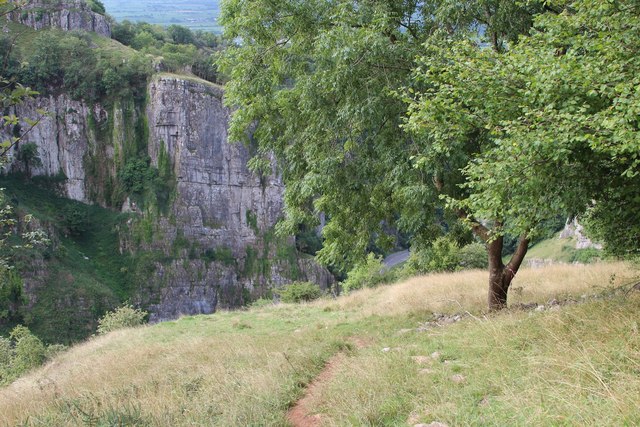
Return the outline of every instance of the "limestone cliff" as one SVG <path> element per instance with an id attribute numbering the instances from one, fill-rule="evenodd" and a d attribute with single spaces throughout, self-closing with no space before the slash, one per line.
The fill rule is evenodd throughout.
<path id="1" fill-rule="evenodd" d="M 33 0 L 8 15 L 9 19 L 37 30 L 47 28 L 56 28 L 65 31 L 84 30 L 82 31 L 94 32 L 105 37 L 111 37 L 111 25 L 107 18 L 103 15 L 93 12 L 89 6 L 82 0 Z M 11 0 L 11 3 L 17 3 L 17 0 Z"/>
<path id="2" fill-rule="evenodd" d="M 265 234 L 270 234 L 282 211 L 283 184 L 276 175 L 259 177 L 248 170 L 247 165 L 250 155 L 246 146 L 228 143 L 227 134 L 229 111 L 222 103 L 223 89 L 205 81 L 168 75 L 159 75 L 150 83 L 147 116 L 150 131 L 149 154 L 154 165 L 159 166 L 159 158 L 166 153 L 176 180 L 176 190 L 169 215 L 159 218 L 156 234 L 162 237 L 153 241 L 150 246 L 168 254 L 178 241 L 185 242 L 178 258 L 168 268 L 160 267 L 156 273 L 156 281 L 164 284 L 155 292 L 150 293 L 160 300 L 151 305 L 155 318 L 169 318 L 181 314 L 210 313 L 217 305 L 232 307 L 246 302 L 246 298 L 266 295 L 269 287 L 287 282 L 291 266 L 273 261 L 276 249 L 264 241 Z M 269 271 L 256 272 L 248 263 L 269 262 Z M 281 244 L 292 246 L 290 241 Z M 297 262 L 295 258 L 286 261 Z"/>
<path id="3" fill-rule="evenodd" d="M 123 101 L 107 106 L 74 101 L 64 95 L 37 98 L 22 105 L 14 112 L 21 117 L 36 117 L 38 108 L 49 112 L 21 144 L 32 142 L 37 145 L 43 165 L 30 168 L 29 175 L 61 176 L 60 193 L 71 199 L 136 213 L 122 230 L 120 249 L 122 253 L 137 254 L 143 252 L 153 255 L 148 274 L 133 295 L 133 300 L 150 311 L 152 320 L 171 319 L 183 314 L 211 313 L 218 307 L 228 308 L 237 307 L 257 298 L 271 295 L 271 289 L 294 280 L 311 280 L 326 288 L 334 280 L 327 270 L 296 252 L 293 239 L 275 237 L 274 226 L 283 212 L 283 183 L 275 172 L 267 176 L 257 176 L 246 167 L 251 156 L 249 147 L 228 142 L 227 130 L 230 112 L 222 103 L 222 87 L 194 78 L 160 73 L 149 82 L 146 106 Z M 132 151 L 131 146 L 145 146 L 152 166 L 163 170 L 167 167 L 166 184 L 171 191 L 163 210 L 158 202 L 138 204 L 117 188 L 119 176 Z M 24 165 L 14 160 L 10 170 L 26 172 Z"/>
<path id="4" fill-rule="evenodd" d="M 26 101 L 14 111 L 17 117 L 39 119 L 39 123 L 30 132 L 25 142 L 32 142 L 37 144 L 42 165 L 31 167 L 29 172 L 33 176 L 55 176 L 66 177 L 62 190 L 62 195 L 71 199 L 84 202 L 89 202 L 86 192 L 86 178 L 84 160 L 85 156 L 90 150 L 90 142 L 96 139 L 88 122 L 94 114 L 99 117 L 107 114 L 98 104 L 92 109 L 82 102 L 72 100 L 66 96 L 58 96 L 40 97 Z M 24 171 L 24 165 L 14 161 L 10 166 L 10 171 Z M 10 159 L 14 157 L 17 150 L 9 152 Z M 22 128 L 27 129 L 29 124 L 23 123 Z M 47 113 L 41 115 L 40 111 Z"/>

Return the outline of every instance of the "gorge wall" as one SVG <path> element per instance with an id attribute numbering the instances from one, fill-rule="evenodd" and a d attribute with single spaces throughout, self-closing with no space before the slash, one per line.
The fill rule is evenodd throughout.
<path id="1" fill-rule="evenodd" d="M 8 154 L 9 162 L 3 168 L 18 215 L 25 216 L 36 205 L 44 205 L 32 226 L 48 231 L 52 245 L 22 260 L 19 267 L 28 299 L 26 320 L 39 334 L 70 342 L 91 333 L 98 317 L 118 303 L 129 302 L 150 311 L 150 321 L 170 319 L 183 315 L 212 313 L 219 308 L 237 308 L 261 297 L 273 298 L 273 289 L 296 280 L 312 281 L 327 289 L 335 278 L 308 255 L 297 252 L 294 239 L 276 236 L 274 228 L 283 211 L 283 184 L 275 169 L 269 175 L 256 175 L 246 167 L 253 148 L 228 141 L 229 109 L 223 105 L 223 88 L 190 75 L 156 73 L 150 77 L 145 90 L 112 94 L 90 103 L 55 86 L 47 87 L 43 94 L 4 111 L 22 118 L 20 125 L 0 127 L 2 141 L 20 133 L 25 135 Z M 37 30 L 90 31 L 105 37 L 112 35 L 109 20 L 82 0 L 35 0 L 9 15 L 9 19 Z M 128 48 L 110 40 L 109 48 L 122 53 L 115 67 L 132 59 Z M 38 161 L 25 161 L 21 150 L 28 144 L 37 147 Z M 50 199 L 52 191 L 67 199 Z M 27 119 L 39 119 L 31 130 Z M 70 333 L 57 333 L 64 328 Z"/>
<path id="2" fill-rule="evenodd" d="M 310 280 L 327 288 L 333 281 L 331 274 L 308 257 L 296 252 L 293 238 L 275 237 L 274 226 L 282 214 L 284 185 L 275 172 L 267 176 L 257 176 L 246 167 L 251 156 L 249 147 L 228 142 L 227 130 L 230 111 L 222 104 L 223 88 L 195 78 L 158 74 L 149 82 L 147 99 L 144 105 L 129 101 L 116 102 L 108 106 L 75 101 L 63 94 L 32 99 L 15 108 L 18 117 L 36 117 L 38 109 L 47 111 L 38 124 L 19 144 L 35 143 L 42 163 L 25 170 L 25 166 L 14 158 L 8 170 L 34 176 L 59 177 L 58 190 L 66 198 L 132 213 L 120 232 L 120 252 L 124 254 L 150 253 L 151 264 L 147 274 L 134 291 L 132 301 L 150 311 L 152 321 L 171 319 L 183 314 L 211 313 L 219 307 L 234 308 L 261 297 L 270 297 L 273 288 L 295 280 Z M 152 167 L 163 171 L 169 194 L 164 204 L 140 200 L 118 191 L 118 179 L 136 146 L 145 148 Z M 26 283 L 27 290 L 48 285 L 41 276 L 33 279 L 37 285 Z"/>

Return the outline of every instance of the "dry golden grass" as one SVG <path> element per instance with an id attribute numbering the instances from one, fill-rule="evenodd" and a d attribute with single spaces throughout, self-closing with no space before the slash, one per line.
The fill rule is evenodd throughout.
<path id="1" fill-rule="evenodd" d="M 429 420 L 422 407 L 429 404 L 431 414 L 453 414 L 450 402 L 455 401 L 471 415 L 449 418 L 450 425 L 476 422 L 466 401 L 477 394 L 494 396 L 483 417 L 495 416 L 505 422 L 511 419 L 497 416 L 520 405 L 519 421 L 535 408 L 541 395 L 558 389 L 556 408 L 566 414 L 577 411 L 592 398 L 604 399 L 609 406 L 630 412 L 631 401 L 622 393 L 638 391 L 640 382 L 633 379 L 629 361 L 617 372 L 611 351 L 594 344 L 601 335 L 595 333 L 568 347 L 564 343 L 580 331 L 595 331 L 603 316 L 590 320 L 589 327 L 559 313 L 544 313 L 547 324 L 528 320 L 529 313 L 516 311 L 484 320 L 467 321 L 429 333 L 397 334 L 400 329 L 415 327 L 416 320 L 429 320 L 431 312 L 482 312 L 485 308 L 487 272 L 475 271 L 417 277 L 399 284 L 363 290 L 341 298 L 302 305 L 282 305 L 260 309 L 191 317 L 148 327 L 114 332 L 78 345 L 45 366 L 0 390 L 0 425 L 137 425 L 166 426 L 189 425 L 285 425 L 287 408 L 304 393 L 304 386 L 322 369 L 323 363 L 356 336 L 369 344 L 368 349 L 353 349 L 334 381 L 321 386 L 313 403 L 327 425 L 403 425 L 410 413 L 418 413 L 421 420 Z M 550 299 L 593 293 L 628 282 L 638 274 L 629 265 L 618 263 L 581 266 L 563 265 L 520 271 L 513 286 L 517 293 L 509 297 L 516 302 L 545 302 Z M 453 353 L 465 351 L 467 356 L 458 355 L 459 363 L 444 367 L 435 384 L 424 384 L 411 357 L 437 350 Z M 620 334 L 628 329 L 637 342 L 637 315 L 621 311 L 613 315 L 623 326 L 604 331 L 624 344 L 625 358 L 636 357 Z M 470 368 L 483 373 L 460 395 L 461 389 L 448 385 L 446 378 L 459 371 L 470 377 Z M 563 421 L 543 413 L 532 418 L 542 423 Z M 586 396 L 582 403 L 565 402 L 574 392 Z M 505 372 L 483 362 L 490 360 L 505 363 Z M 529 374 L 529 386 L 520 388 L 517 379 Z M 381 347 L 397 347 L 404 350 L 381 353 Z M 433 385 L 440 387 L 434 395 Z"/>
<path id="2" fill-rule="evenodd" d="M 416 277 L 394 285 L 361 290 L 340 298 L 334 302 L 318 302 L 319 306 L 326 306 L 339 310 L 357 311 L 363 315 L 386 315 L 395 316 L 415 313 L 468 311 L 474 313 L 483 312 L 486 308 L 488 281 L 488 273 L 482 269 L 452 273 L 434 274 Z M 584 265 L 558 264 L 535 269 L 527 268 L 521 269 L 514 280 L 509 295 L 509 303 L 545 302 L 554 298 L 560 299 L 570 296 L 578 297 L 586 293 L 592 293 L 627 283 L 638 276 L 638 271 L 626 263 L 599 263 Z"/>

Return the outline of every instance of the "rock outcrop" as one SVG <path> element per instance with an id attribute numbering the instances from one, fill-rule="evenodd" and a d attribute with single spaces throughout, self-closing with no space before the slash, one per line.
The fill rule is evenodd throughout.
<path id="1" fill-rule="evenodd" d="M 105 37 L 111 38 L 111 24 L 105 16 L 95 12 L 82 0 L 33 0 L 8 15 L 9 19 L 37 30 L 47 28 L 56 28 L 65 31 L 70 31 L 79 30 L 93 32 Z M 17 3 L 17 0 L 10 0 L 11 3 Z"/>
<path id="2" fill-rule="evenodd" d="M 568 219 L 563 230 L 560 232 L 559 237 L 561 239 L 575 238 L 576 242 L 575 249 L 589 249 L 591 248 L 599 250 L 603 249 L 602 244 L 594 242 L 585 235 L 584 228 L 578 221 L 576 217 L 571 220 Z"/>
<path id="3" fill-rule="evenodd" d="M 13 160 L 21 144 L 29 142 L 38 145 L 38 154 L 42 164 L 29 167 L 30 176 L 58 176 L 65 182 L 61 186 L 63 196 L 75 200 L 83 202 L 89 202 L 86 190 L 85 156 L 90 152 L 90 143 L 96 139 L 88 120 L 95 120 L 94 115 L 98 117 L 103 116 L 107 113 L 99 106 L 90 109 L 84 102 L 74 101 L 65 95 L 31 98 L 12 110 L 18 117 L 35 119 L 39 121 L 37 125 L 30 130 L 26 138 L 12 150 L 8 154 L 11 162 L 8 168 L 11 172 L 25 172 L 25 165 Z M 23 130 L 29 128 L 29 124 L 23 122 L 21 126 Z M 5 134 L 3 139 L 9 136 Z"/>
<path id="4" fill-rule="evenodd" d="M 247 163 L 251 156 L 249 147 L 229 142 L 227 133 L 230 111 L 222 103 L 222 87 L 195 78 L 158 74 L 149 82 L 146 109 L 123 101 L 106 108 L 98 104 L 91 106 L 63 95 L 35 98 L 18 107 L 15 112 L 19 117 L 36 117 L 38 108 L 49 112 L 21 143 L 34 142 L 43 165 L 29 168 L 29 175 L 59 176 L 63 178 L 59 185 L 64 196 L 76 200 L 139 213 L 130 223 L 129 230 L 123 230 L 121 251 L 133 253 L 144 251 L 155 256 L 152 271 L 137 293 L 136 302 L 150 311 L 152 322 L 189 314 L 212 313 L 217 307 L 234 308 L 257 298 L 271 295 L 271 289 L 296 280 L 310 280 L 327 288 L 333 281 L 332 275 L 313 261 L 296 253 L 293 238 L 276 238 L 273 228 L 282 214 L 284 185 L 275 171 L 267 176 L 259 176 L 248 170 Z M 171 194 L 164 211 L 155 206 L 138 206 L 131 200 L 114 205 L 106 189 L 114 187 L 119 171 L 128 160 L 122 157 L 130 140 L 141 136 L 131 134 L 131 129 L 140 127 L 141 122 L 146 125 L 147 151 L 153 166 L 169 168 Z M 135 243 L 131 232 L 143 222 L 148 224 L 148 239 Z M 14 160 L 10 170 L 26 172 L 24 165 Z"/>

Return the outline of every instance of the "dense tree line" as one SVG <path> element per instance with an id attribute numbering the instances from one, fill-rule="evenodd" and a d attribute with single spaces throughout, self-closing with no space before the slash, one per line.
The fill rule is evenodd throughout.
<path id="1" fill-rule="evenodd" d="M 127 20 L 113 25 L 113 38 L 125 45 L 144 53 L 163 58 L 163 65 L 167 70 L 175 72 L 184 71 L 192 72 L 199 77 L 218 84 L 222 81 L 214 61 L 217 52 L 223 45 L 221 38 L 216 34 L 200 30 L 194 31 L 180 25 L 172 25 L 165 28 L 158 25 L 153 25 L 143 22 L 133 23 Z"/>
<path id="2" fill-rule="evenodd" d="M 260 1 L 224 0 L 222 20 L 228 39 L 242 41 L 225 50 L 221 63 L 230 80 L 226 92 L 227 102 L 237 108 L 231 124 L 232 138 L 243 139 L 250 128 L 262 154 L 251 162 L 255 170 L 270 169 L 269 152 L 276 152 L 287 186 L 285 232 L 294 232 L 299 223 L 315 221 L 320 211 L 330 216 L 318 258 L 326 263 L 346 267 L 364 258 L 373 236 L 380 248 L 394 244 L 384 225 L 394 224 L 413 237 L 414 247 L 426 246 L 443 232 L 442 217 L 463 222 L 488 247 L 490 276 L 489 305 L 493 310 L 505 307 L 508 289 L 532 240 L 545 228 L 541 225 L 560 216 L 587 214 L 591 227 L 606 241 L 608 250 L 625 255 L 639 254 L 640 232 L 636 219 L 640 199 L 638 99 L 640 4 L 636 0 L 514 1 L 489 0 L 373 1 Z M 505 235 L 519 236 L 513 255 L 505 266 L 502 259 Z"/>

